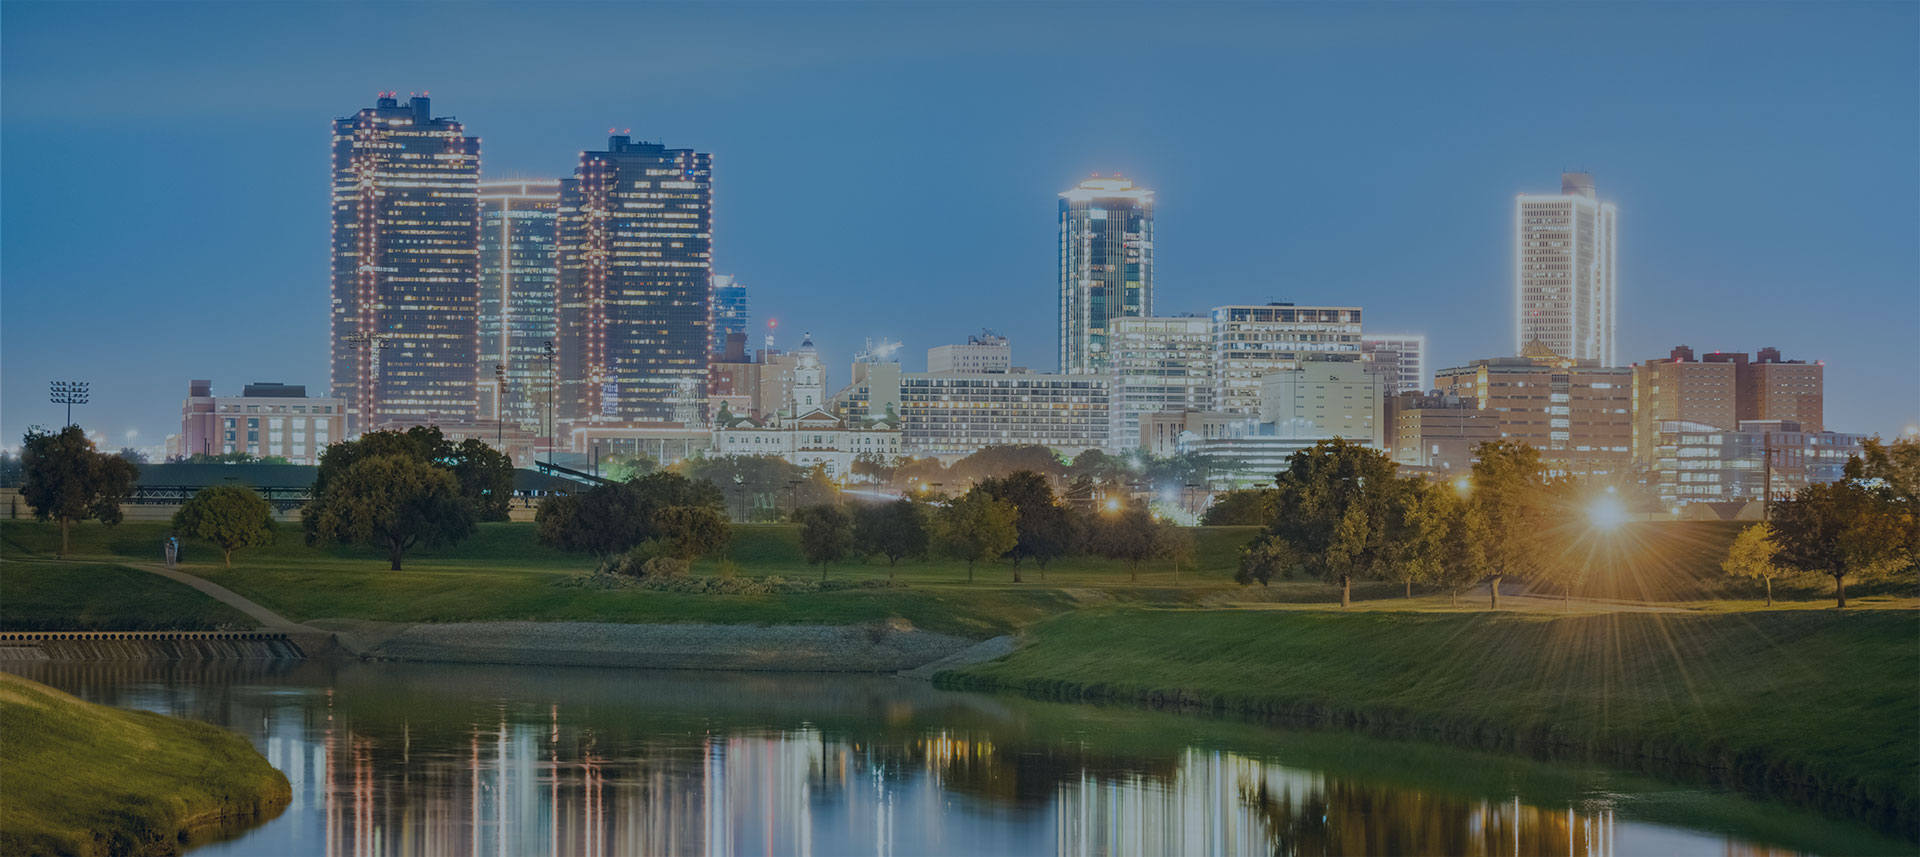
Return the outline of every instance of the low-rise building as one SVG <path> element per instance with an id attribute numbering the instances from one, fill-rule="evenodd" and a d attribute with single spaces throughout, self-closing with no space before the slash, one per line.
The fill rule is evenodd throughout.
<path id="1" fill-rule="evenodd" d="M 1405 466 L 1425 468 L 1438 472 L 1469 470 L 1475 458 L 1474 451 L 1480 444 L 1499 439 L 1498 423 L 1492 414 L 1481 410 L 1474 399 L 1456 395 L 1403 392 L 1390 399 L 1387 448 L 1394 461 Z"/>
<path id="2" fill-rule="evenodd" d="M 1702 502 L 1752 501 L 1770 497 L 1781 500 L 1809 484 L 1826 484 L 1841 480 L 1847 460 L 1860 454 L 1865 435 L 1810 430 L 1793 420 L 1741 421 L 1736 431 L 1689 421 L 1663 421 L 1655 425 L 1656 451 L 1648 483 L 1664 502 L 1674 505 Z"/>
<path id="3" fill-rule="evenodd" d="M 1229 436 L 1257 422 L 1257 418 L 1246 415 L 1216 411 L 1169 411 L 1141 414 L 1139 446 L 1146 452 L 1157 457 L 1166 457 L 1182 451 L 1182 444 L 1204 439 Z"/>
<path id="4" fill-rule="evenodd" d="M 1069 456 L 1088 449 L 1108 449 L 1110 425 L 1108 376 L 1100 375 L 1064 375 L 1011 372 L 971 374 L 947 373 L 908 373 L 901 376 L 901 413 L 906 451 L 952 459 L 967 455 L 989 446 L 1034 444 L 1051 447 Z"/>
<path id="5" fill-rule="evenodd" d="M 181 430 L 170 454 L 175 458 L 240 453 L 260 458 L 279 456 L 294 464 L 317 464 L 321 453 L 328 444 L 345 439 L 346 424 L 343 398 L 307 396 L 304 386 L 262 382 L 245 385 L 240 396 L 214 396 L 211 380 L 193 380 L 182 407 Z"/>
<path id="6" fill-rule="evenodd" d="M 843 479 L 851 475 L 853 462 L 862 458 L 890 464 L 902 454 L 901 420 L 889 406 L 875 419 L 841 417 L 828 410 L 823 367 L 809 335 L 793 354 L 791 400 L 761 417 L 735 415 L 723 407 L 713 422 L 711 449 L 717 455 L 777 456 L 801 467 L 821 466 L 830 478 Z"/>

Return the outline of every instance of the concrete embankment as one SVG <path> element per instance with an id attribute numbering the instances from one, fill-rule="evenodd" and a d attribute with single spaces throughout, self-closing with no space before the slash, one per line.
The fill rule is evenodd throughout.
<path id="1" fill-rule="evenodd" d="M 532 665 L 719 670 L 871 672 L 895 672 L 925 665 L 969 649 L 978 641 L 894 625 L 833 626 L 817 625 L 759 626 L 755 625 L 488 622 L 339 628 L 343 649 L 370 659 Z"/>
<path id="2" fill-rule="evenodd" d="M 261 659 L 296 660 L 331 649 L 331 638 L 325 635 L 252 632 L 134 631 L 29 632 L 0 632 L 0 661 L 71 660 L 132 660 L 145 659 L 196 660 Z"/>

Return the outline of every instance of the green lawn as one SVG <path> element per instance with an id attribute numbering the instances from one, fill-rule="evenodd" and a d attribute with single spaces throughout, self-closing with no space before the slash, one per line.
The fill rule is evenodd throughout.
<path id="1" fill-rule="evenodd" d="M 0 802 L 0 855 L 174 853 L 189 827 L 227 817 L 253 816 L 277 811 L 291 799 L 290 784 L 244 738 L 209 724 L 90 704 L 35 682 L 0 672 L 0 720 L 5 722 L 7 738 L 0 742 L 0 776 L 4 776 L 6 799 Z"/>
<path id="2" fill-rule="evenodd" d="M 1006 658 L 941 675 L 942 683 L 973 688 L 1004 688 L 1058 698 L 1190 703 L 1231 709 L 1296 715 L 1329 722 L 1438 733 L 1504 746 L 1515 743 L 1565 743 L 1697 764 L 1725 764 L 1750 781 L 1816 784 L 1838 803 L 1880 814 L 1879 822 L 1909 830 L 1920 816 L 1920 693 L 1920 613 L 1909 609 L 1711 614 L 1623 614 L 1559 617 L 1548 614 L 1198 610 L 1080 610 L 1030 627 L 1026 646 Z"/>
<path id="3" fill-rule="evenodd" d="M 228 630 L 257 628 L 257 623 L 239 611 L 185 585 L 147 572 L 106 563 L 62 563 L 46 561 L 12 561 L 0 562 L 0 630 Z"/>

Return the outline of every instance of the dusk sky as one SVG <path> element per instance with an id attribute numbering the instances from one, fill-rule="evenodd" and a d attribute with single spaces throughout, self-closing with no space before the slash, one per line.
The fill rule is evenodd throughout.
<path id="1" fill-rule="evenodd" d="M 327 388 L 329 121 L 371 105 L 378 91 L 423 92 L 480 138 L 488 177 L 569 175 L 581 150 L 604 148 L 607 128 L 715 154 L 715 267 L 751 288 L 754 340 L 777 317 L 782 347 L 811 330 L 838 386 L 863 338 L 901 339 L 906 369 L 922 369 L 925 349 L 989 327 L 1011 338 L 1017 364 L 1051 372 L 1056 348 L 1056 194 L 1092 172 L 1129 175 L 1157 192 L 1157 311 L 1164 315 L 1265 300 L 1363 306 L 1369 331 L 1427 333 L 1434 368 L 1513 352 L 1512 195 L 1557 191 L 1562 169 L 1585 169 L 1619 210 L 1619 349 L 1628 361 L 1658 357 L 1682 342 L 1704 352 L 1777 346 L 1789 357 L 1826 362 L 1828 428 L 1891 435 L 1920 420 L 1920 7 L 1913 3 L 1040 5 L 1036 3 L 757 5 L 9 3 L 0 8 L 0 426 L 10 447 L 30 425 L 59 425 L 47 380 L 91 380 L 94 400 L 75 415 L 110 446 L 155 446 L 176 430 L 189 378 L 211 378 L 222 395 L 258 379 Z"/>

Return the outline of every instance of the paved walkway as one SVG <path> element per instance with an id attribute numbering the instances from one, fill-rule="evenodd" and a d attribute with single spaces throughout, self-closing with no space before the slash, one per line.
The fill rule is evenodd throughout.
<path id="1" fill-rule="evenodd" d="M 261 630 L 266 631 L 292 633 L 328 633 L 319 629 L 292 621 L 222 586 L 176 568 L 169 568 L 160 564 L 136 563 L 124 563 L 125 565 L 165 577 L 187 585 L 241 611 L 261 624 Z"/>

